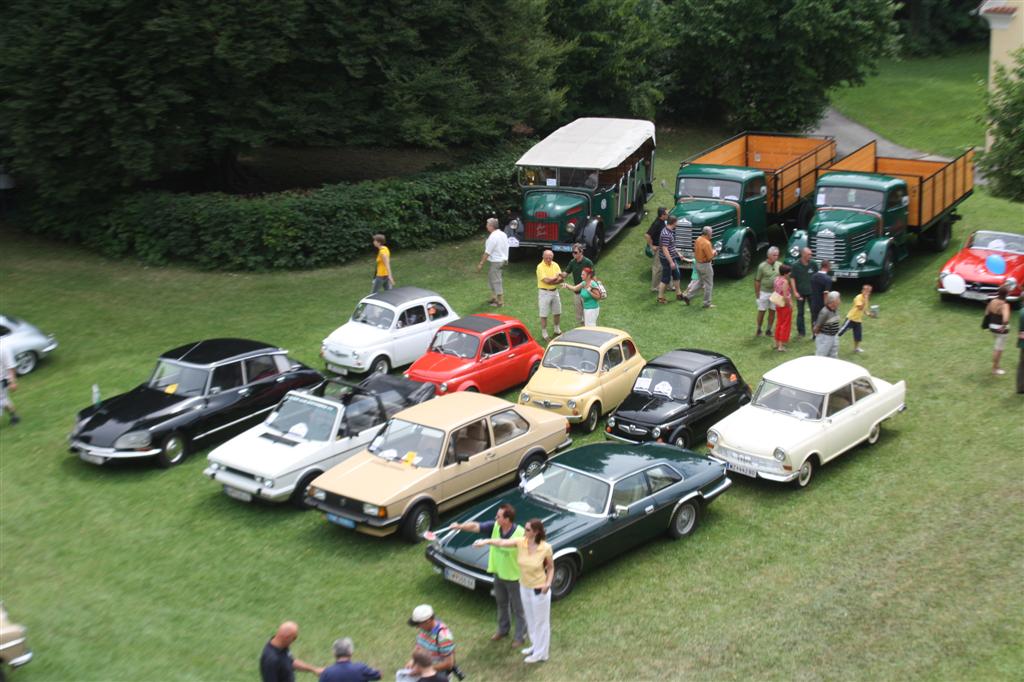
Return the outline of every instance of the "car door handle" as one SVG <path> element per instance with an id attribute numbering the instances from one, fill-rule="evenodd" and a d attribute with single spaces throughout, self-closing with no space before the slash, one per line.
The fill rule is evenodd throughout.
<path id="1" fill-rule="evenodd" d="M 493 453 L 493 452 L 486 455 L 485 459 L 489 460 L 493 459 L 496 455 L 496 453 Z"/>
<path id="2" fill-rule="evenodd" d="M 280 383 L 286 380 L 288 376 L 284 375 L 280 375 L 275 381 L 276 383 Z"/>
<path id="3" fill-rule="evenodd" d="M 243 388 L 238 391 L 238 395 L 242 397 L 248 396 L 252 389 L 248 388 Z"/>
<path id="4" fill-rule="evenodd" d="M 655 505 L 652 504 L 644 508 L 644 510 L 645 514 L 649 514 L 653 512 L 655 509 Z"/>
<path id="5" fill-rule="evenodd" d="M 516 354 L 512 353 L 507 356 L 511 359 L 516 357 Z"/>

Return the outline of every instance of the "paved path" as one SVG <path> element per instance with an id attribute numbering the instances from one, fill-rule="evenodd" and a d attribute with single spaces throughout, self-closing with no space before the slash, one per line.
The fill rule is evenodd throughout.
<path id="1" fill-rule="evenodd" d="M 878 140 L 878 156 L 891 156 L 916 159 L 949 161 L 949 158 L 930 154 L 898 145 L 886 139 L 869 129 L 849 119 L 832 107 L 829 107 L 824 117 L 813 133 L 833 136 L 837 142 L 837 156 L 842 158 L 872 140 Z"/>

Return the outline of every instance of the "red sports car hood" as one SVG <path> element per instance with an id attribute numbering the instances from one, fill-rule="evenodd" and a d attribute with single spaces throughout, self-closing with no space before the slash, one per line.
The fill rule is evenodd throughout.
<path id="1" fill-rule="evenodd" d="M 412 364 L 408 371 L 409 378 L 415 380 L 436 382 L 445 381 L 460 375 L 472 367 L 475 363 L 474 359 L 461 358 L 453 355 L 433 352 L 427 352 Z"/>
<path id="2" fill-rule="evenodd" d="M 1000 285 L 1009 277 L 1013 277 L 1020 284 L 1024 283 L 1024 255 L 1005 252 L 999 252 L 986 249 L 976 249 L 964 248 L 947 262 L 943 270 L 963 277 L 965 281 L 996 285 Z M 1006 272 L 1000 275 L 995 275 L 990 272 L 985 265 L 986 257 L 996 253 L 1003 257 L 1006 262 Z"/>

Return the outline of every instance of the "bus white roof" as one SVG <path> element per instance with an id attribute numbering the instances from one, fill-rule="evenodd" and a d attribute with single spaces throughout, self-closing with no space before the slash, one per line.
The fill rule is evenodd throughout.
<path id="1" fill-rule="evenodd" d="M 651 121 L 632 119 L 604 118 L 580 118 L 556 130 L 525 153 L 517 162 L 517 166 L 536 166 L 601 170 L 615 168 L 649 139 L 655 140 L 655 126 Z"/>

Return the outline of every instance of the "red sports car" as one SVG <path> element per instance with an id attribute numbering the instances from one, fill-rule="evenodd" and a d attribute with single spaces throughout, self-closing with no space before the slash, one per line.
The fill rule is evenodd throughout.
<path id="1" fill-rule="evenodd" d="M 532 337 L 521 321 L 511 317 L 492 314 L 477 314 L 464 317 L 447 324 L 438 330 L 427 352 L 412 364 L 405 376 L 416 381 L 433 383 L 439 394 L 465 390 L 496 394 L 527 381 L 540 365 L 544 350 Z"/>
<path id="2" fill-rule="evenodd" d="M 1015 301 L 1020 299 L 1024 282 L 1024 234 L 980 230 L 971 234 L 964 247 L 944 265 L 939 275 L 937 288 L 939 293 L 945 296 L 958 296 L 970 300 L 987 301 L 994 297 L 1000 286 L 1012 279 L 1014 283 L 1007 300 Z M 965 280 L 966 288 L 962 293 L 958 294 L 948 290 L 944 281 L 951 275 L 957 275 Z M 992 272 L 987 261 L 994 254 L 1005 262 L 1005 270 L 998 275 Z"/>

